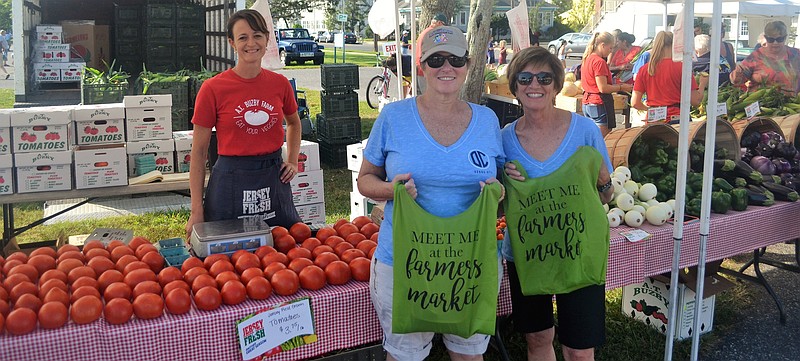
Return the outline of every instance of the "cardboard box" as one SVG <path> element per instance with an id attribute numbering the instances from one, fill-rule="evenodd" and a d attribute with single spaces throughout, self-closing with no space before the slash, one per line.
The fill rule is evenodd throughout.
<path id="1" fill-rule="evenodd" d="M 114 103 L 112 104 L 102 104 L 80 105 L 73 109 L 73 117 L 75 124 L 76 144 L 81 145 L 119 143 L 125 142 L 125 126 L 124 122 L 125 114 L 125 110 L 122 103 Z"/>
<path id="2" fill-rule="evenodd" d="M 325 202 L 324 201 L 323 170 L 319 170 L 311 171 L 297 174 L 290 183 L 291 185 L 294 205 L 296 206 L 308 204 Z"/>
<path id="3" fill-rule="evenodd" d="M 514 99 L 515 97 L 511 92 L 509 88 L 509 83 L 499 83 L 495 81 L 485 82 L 485 91 L 486 93 L 500 96 Z"/>
<path id="4" fill-rule="evenodd" d="M 22 153 L 18 154 L 14 154 L 14 163 L 16 166 L 16 178 L 15 182 L 18 193 L 24 193 L 48 191 L 68 190 L 72 189 L 72 151 L 54 151 L 52 152 Z"/>
<path id="5" fill-rule="evenodd" d="M 44 107 L 22 108 L 10 113 L 10 124 L 13 130 L 13 153 L 38 152 L 51 152 L 66 151 L 70 149 L 71 143 L 71 111 L 74 106 L 55 106 L 51 107 Z"/>
<path id="6" fill-rule="evenodd" d="M 359 216 L 369 216 L 373 212 L 373 208 L 379 203 L 356 192 L 350 192 L 350 198 L 351 220 Z"/>
<path id="7" fill-rule="evenodd" d="M 354 171 L 351 172 L 352 191 L 355 192 L 359 192 L 358 187 L 358 180 L 359 173 Z"/>
<path id="8" fill-rule="evenodd" d="M 674 323 L 668 321 L 669 300 L 670 294 L 668 287 L 669 279 L 662 277 L 649 277 L 642 282 L 623 287 L 622 313 L 648 324 L 665 335 L 669 324 L 677 324 L 678 328 L 675 334 L 678 340 L 690 338 L 693 333 L 695 303 L 694 280 L 687 283 L 679 283 L 678 296 L 678 320 Z M 713 329 L 713 322 L 715 302 L 715 294 L 732 286 L 731 282 L 718 275 L 707 277 L 700 316 L 701 320 L 701 334 L 709 332 Z"/>
<path id="9" fill-rule="evenodd" d="M 298 173 L 313 171 L 321 169 L 320 167 L 319 146 L 317 143 L 305 140 L 301 140 L 298 159 Z M 288 154 L 286 146 L 286 142 L 282 147 L 282 156 L 285 162 Z"/>
<path id="10" fill-rule="evenodd" d="M 384 218 L 384 210 L 386 203 L 386 201 L 380 201 L 373 207 L 371 212 L 370 212 L 369 216 L 373 222 L 379 226 L 380 226 Z"/>
<path id="11" fill-rule="evenodd" d="M 53 24 L 42 24 L 36 26 L 36 32 L 39 33 L 48 33 L 46 32 L 55 33 L 62 33 L 63 29 L 61 25 Z"/>
<path id="12" fill-rule="evenodd" d="M 12 141 L 10 121 L 10 114 L 14 111 L 9 109 L 0 109 L 0 155 L 6 154 L 10 154 L 12 151 Z"/>
<path id="13" fill-rule="evenodd" d="M 84 243 L 96 240 L 101 241 L 104 245 L 108 246 L 109 243 L 115 240 L 118 240 L 127 245 L 133 237 L 133 230 L 118 229 L 112 228 L 97 228 L 85 238 Z"/>
<path id="14" fill-rule="evenodd" d="M 76 189 L 83 189 L 127 185 L 128 183 L 127 170 L 127 157 L 125 144 L 109 144 L 107 145 L 87 145 L 77 146 L 74 151 L 75 179 L 75 185 Z"/>
<path id="15" fill-rule="evenodd" d="M 57 32 L 45 31 L 41 32 L 37 31 L 36 36 L 36 42 L 39 44 L 61 44 L 63 41 L 63 32 Z"/>
<path id="16" fill-rule="evenodd" d="M 174 156 L 175 144 L 172 139 L 145 141 L 127 142 L 128 163 L 128 175 L 131 177 L 147 173 L 135 168 L 135 163 L 137 157 L 152 156 L 154 158 L 156 169 L 160 171 L 162 174 L 175 173 L 175 163 Z"/>
<path id="17" fill-rule="evenodd" d="M 80 82 L 84 72 L 84 68 L 86 64 L 82 62 L 71 62 L 67 63 L 58 63 L 54 65 L 59 68 L 62 82 Z"/>
<path id="18" fill-rule="evenodd" d="M 65 237 L 59 237 L 59 239 L 33 242 L 28 243 L 18 244 L 15 237 L 12 237 L 7 243 L 5 247 L 0 252 L 0 254 L 6 257 L 14 253 L 21 252 L 27 255 L 29 255 L 35 250 L 39 248 L 46 247 L 56 250 L 66 243 Z"/>
<path id="19" fill-rule="evenodd" d="M 317 203 L 304 205 L 295 207 L 300 217 L 302 222 L 309 225 L 316 224 L 325 224 L 326 219 L 325 210 L 325 206 L 324 202 L 320 202 L 322 203 Z"/>
<path id="20" fill-rule="evenodd" d="M 33 57 L 35 63 L 66 63 L 70 62 L 70 44 L 46 44 L 48 43 L 35 46 Z"/>
<path id="21" fill-rule="evenodd" d="M 46 83 L 61 82 L 61 69 L 57 67 L 57 63 L 33 63 L 34 81 L 41 83 Z"/>
<path id="22" fill-rule="evenodd" d="M 558 94 L 556 97 L 555 107 L 561 109 L 577 113 L 582 113 L 582 95 L 571 97 Z"/>
<path id="23" fill-rule="evenodd" d="M 98 69 L 103 68 L 103 60 L 110 65 L 110 50 L 109 27 L 106 25 L 95 25 L 94 20 L 78 20 L 74 21 L 62 21 L 64 43 L 68 43 L 72 45 L 71 58 L 76 59 L 80 59 L 90 67 Z"/>
<path id="24" fill-rule="evenodd" d="M 10 154 L 2 154 L 0 157 L 0 195 L 12 194 L 14 193 L 13 160 L 13 156 Z"/>
<path id="25" fill-rule="evenodd" d="M 346 146 L 347 154 L 347 168 L 354 172 L 360 172 L 361 164 L 363 160 L 363 151 L 366 146 L 368 139 L 361 141 L 363 142 L 348 145 Z"/>
<path id="26" fill-rule="evenodd" d="M 173 138 L 175 145 L 175 157 L 176 173 L 182 173 L 189 172 L 191 157 L 191 152 L 193 137 L 193 131 L 178 131 L 173 133 Z"/>
<path id="27" fill-rule="evenodd" d="M 128 141 L 143 141 L 161 139 L 172 140 L 172 116 L 171 112 L 172 104 L 172 94 L 167 95 L 151 95 L 125 96 L 123 102 L 125 107 L 126 121 L 126 133 Z"/>

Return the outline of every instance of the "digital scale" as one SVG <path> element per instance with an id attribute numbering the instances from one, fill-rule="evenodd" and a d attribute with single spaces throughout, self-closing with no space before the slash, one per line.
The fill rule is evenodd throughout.
<path id="1" fill-rule="evenodd" d="M 231 254 L 239 250 L 253 251 L 262 246 L 272 246 L 273 242 L 269 224 L 258 218 L 244 218 L 240 219 L 206 222 L 194 224 L 191 235 L 190 244 L 196 256 L 203 258 L 213 254 Z"/>

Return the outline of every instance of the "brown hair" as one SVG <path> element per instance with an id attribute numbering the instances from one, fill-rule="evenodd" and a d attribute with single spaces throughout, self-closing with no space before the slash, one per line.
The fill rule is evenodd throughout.
<path id="1" fill-rule="evenodd" d="M 596 46 L 601 43 L 613 45 L 615 41 L 614 37 L 611 33 L 607 32 L 598 32 L 593 35 L 591 39 L 587 45 L 584 53 L 582 62 L 585 62 L 588 57 L 596 50 Z"/>
<path id="2" fill-rule="evenodd" d="M 650 60 L 648 66 L 648 74 L 652 76 L 655 75 L 656 67 L 660 60 L 670 54 L 673 41 L 673 32 L 660 31 L 653 40 Z"/>
<path id="3" fill-rule="evenodd" d="M 233 30 L 234 24 L 240 20 L 245 20 L 252 29 L 264 33 L 268 40 L 270 35 L 265 19 L 258 11 L 250 9 L 246 9 L 244 10 L 240 10 L 236 12 L 228 19 L 227 26 L 227 36 L 230 40 L 234 38 Z"/>
<path id="4" fill-rule="evenodd" d="M 776 20 L 768 22 L 765 26 L 764 31 L 765 35 L 768 34 L 773 35 L 777 33 L 778 37 L 784 36 L 788 35 L 787 27 L 782 21 Z"/>
<path id="5" fill-rule="evenodd" d="M 509 82 L 509 88 L 512 94 L 516 95 L 518 85 L 516 81 L 517 74 L 523 71 L 524 68 L 530 65 L 535 66 L 548 66 L 553 73 L 554 77 L 553 87 L 556 94 L 560 92 L 563 86 L 565 77 L 563 65 L 557 57 L 549 52 L 545 47 L 528 47 L 515 54 L 508 66 L 507 75 Z"/>

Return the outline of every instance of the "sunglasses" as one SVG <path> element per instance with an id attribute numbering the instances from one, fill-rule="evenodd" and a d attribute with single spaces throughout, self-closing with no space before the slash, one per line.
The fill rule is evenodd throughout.
<path id="1" fill-rule="evenodd" d="M 460 68 L 466 65 L 468 58 L 465 56 L 460 57 L 452 55 L 450 56 L 444 56 L 435 54 L 428 57 L 425 61 L 430 68 L 439 68 L 443 66 L 446 60 L 452 67 L 456 68 Z"/>
<path id="2" fill-rule="evenodd" d="M 527 72 L 521 72 L 516 75 L 516 80 L 519 85 L 526 86 L 531 84 L 534 78 L 539 84 L 544 86 L 552 84 L 554 80 L 554 74 L 549 72 L 543 72 L 535 73 Z"/>
<path id="3" fill-rule="evenodd" d="M 773 43 L 775 42 L 782 43 L 786 40 L 786 36 L 775 37 L 771 37 L 765 36 L 765 40 L 769 43 Z"/>

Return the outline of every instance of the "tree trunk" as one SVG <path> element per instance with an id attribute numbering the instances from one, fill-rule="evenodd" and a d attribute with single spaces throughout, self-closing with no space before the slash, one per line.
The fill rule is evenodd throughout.
<path id="1" fill-rule="evenodd" d="M 486 64 L 486 58 L 487 46 L 490 34 L 491 16 L 491 11 L 496 0 L 470 0 L 470 17 L 467 30 L 467 39 L 469 50 L 470 62 L 465 86 L 463 87 L 461 96 L 464 100 L 475 103 L 479 103 L 484 87 L 484 71 Z"/>
<path id="2" fill-rule="evenodd" d="M 416 0 L 415 4 L 421 8 L 421 11 L 418 19 L 417 33 L 419 33 L 430 25 L 431 19 L 437 14 L 442 13 L 448 20 L 448 24 L 452 25 L 451 21 L 456 11 L 456 7 L 458 4 L 458 0 Z"/>

